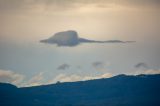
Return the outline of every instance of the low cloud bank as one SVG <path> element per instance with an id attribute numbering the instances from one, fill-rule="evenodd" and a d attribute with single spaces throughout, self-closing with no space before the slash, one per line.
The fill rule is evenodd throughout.
<path id="1" fill-rule="evenodd" d="M 57 75 L 57 76 L 48 82 L 48 84 L 50 84 L 55 83 L 60 81 L 61 82 L 67 82 L 82 81 L 95 79 L 106 78 L 112 77 L 112 74 L 110 73 L 105 73 L 98 76 L 82 76 L 75 74 L 70 74 L 72 75 L 62 74 L 64 73 Z"/>
<path id="2" fill-rule="evenodd" d="M 116 75 L 113 74 L 108 72 L 98 75 L 95 76 L 91 75 L 85 75 L 73 74 L 61 73 L 54 77 L 50 78 L 47 81 L 46 79 L 45 72 L 41 72 L 36 74 L 29 79 L 30 80 L 24 80 L 25 76 L 21 74 L 10 71 L 4 70 L 0 70 L 0 82 L 9 83 L 13 84 L 19 87 L 23 87 L 34 86 L 42 85 L 51 84 L 59 82 L 67 82 L 82 81 L 95 79 L 108 78 L 109 78 Z M 147 74 L 160 74 L 160 70 L 157 70 L 150 69 L 146 70 L 138 70 L 131 73 L 128 73 L 128 75 L 132 75 Z"/>
<path id="3" fill-rule="evenodd" d="M 24 79 L 24 75 L 18 73 L 8 70 L 0 70 L 0 82 L 10 83 L 13 84 L 17 85 L 21 83 Z"/>

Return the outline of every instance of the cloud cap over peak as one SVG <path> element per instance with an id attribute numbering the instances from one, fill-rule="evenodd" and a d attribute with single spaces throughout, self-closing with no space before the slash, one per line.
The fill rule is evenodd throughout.
<path id="1" fill-rule="evenodd" d="M 56 33 L 52 36 L 47 39 L 41 40 L 40 41 L 41 43 L 56 44 L 59 46 L 76 46 L 81 43 L 130 43 L 135 41 L 129 41 L 113 40 L 101 41 L 91 40 L 83 38 L 79 38 L 78 35 L 78 33 L 76 31 L 72 30 L 67 30 L 69 31 L 58 32 Z"/>

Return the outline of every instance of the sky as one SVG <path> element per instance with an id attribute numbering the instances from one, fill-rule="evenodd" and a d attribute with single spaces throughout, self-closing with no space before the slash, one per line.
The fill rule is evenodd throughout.
<path id="1" fill-rule="evenodd" d="M 32 86 L 55 83 L 58 81 L 64 82 L 69 81 L 74 81 L 87 80 L 101 78 L 106 78 L 120 74 L 127 74 L 131 75 L 142 74 L 160 74 L 160 43 L 160 0 L 0 0 L 0 82 L 4 82 L 11 83 L 19 87 L 28 86 Z M 82 43 L 71 47 L 65 46 L 59 46 L 52 44 L 45 44 L 40 42 L 40 40 L 47 39 L 59 32 L 67 31 L 72 30 L 77 31 L 78 37 L 92 40 L 101 41 L 115 40 L 126 41 L 136 41 L 132 43 L 107 43 L 103 44 L 97 43 Z"/>

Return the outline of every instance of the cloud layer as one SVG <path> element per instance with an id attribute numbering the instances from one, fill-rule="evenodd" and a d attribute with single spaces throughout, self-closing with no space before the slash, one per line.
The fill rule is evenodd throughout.
<path id="1" fill-rule="evenodd" d="M 16 85 L 21 83 L 23 80 L 24 79 L 24 75 L 20 74 L 7 70 L 0 70 L 0 82 L 11 83 Z"/>
<path id="2" fill-rule="evenodd" d="M 44 74 L 45 73 L 41 72 L 31 78 L 30 80 L 26 82 L 25 86 L 33 86 L 42 85 L 44 80 Z"/>
<path id="3" fill-rule="evenodd" d="M 91 40 L 83 38 L 79 38 L 77 32 L 72 30 L 67 30 L 69 31 L 65 31 L 56 33 L 51 37 L 47 39 L 42 40 L 40 41 L 41 43 L 56 44 L 59 46 L 77 46 L 78 44 L 85 43 L 130 43 L 135 41 L 127 41 L 115 40 L 99 41 L 95 40 Z"/>
<path id="4" fill-rule="evenodd" d="M 135 71 L 134 75 L 145 74 L 160 74 L 160 70 L 149 69 L 147 70 L 139 70 Z"/>
<path id="5" fill-rule="evenodd" d="M 108 72 L 98 75 L 95 76 L 91 75 L 83 75 L 73 74 L 61 73 L 56 76 L 51 78 L 47 80 L 45 80 L 46 78 L 45 73 L 43 72 L 38 73 L 30 78 L 29 80 L 24 80 L 25 76 L 21 74 L 10 71 L 4 70 L 0 70 L 0 82 L 10 83 L 20 87 L 35 86 L 41 85 L 52 84 L 60 81 L 61 82 L 67 82 L 82 81 L 95 79 L 108 78 L 114 76 L 112 73 L 108 73 Z M 134 75 L 145 74 L 160 74 L 160 70 L 157 70 L 150 69 L 146 70 L 138 70 L 133 73 L 128 74 L 130 75 Z"/>
<path id="6" fill-rule="evenodd" d="M 160 3 L 160 1 L 158 0 L 127 0 L 13 0 L 15 1 L 7 0 L 0 0 L 0 9 L 3 10 L 16 10 L 29 9 L 33 9 L 33 7 L 38 7 L 40 6 L 46 9 L 51 8 L 53 8 L 55 10 L 71 10 L 77 8 L 79 8 L 83 6 L 90 5 L 94 5 L 100 8 L 109 8 L 112 4 L 116 5 L 127 6 L 125 5 L 134 6 L 156 6 L 158 7 Z"/>
<path id="7" fill-rule="evenodd" d="M 64 73 L 57 75 L 57 76 L 48 82 L 48 84 L 51 84 L 59 81 L 62 82 L 67 82 L 82 81 L 95 79 L 106 78 L 112 77 L 112 74 L 110 73 L 105 73 L 98 76 L 82 76 L 75 74 L 70 74 L 72 75 L 62 74 Z"/>

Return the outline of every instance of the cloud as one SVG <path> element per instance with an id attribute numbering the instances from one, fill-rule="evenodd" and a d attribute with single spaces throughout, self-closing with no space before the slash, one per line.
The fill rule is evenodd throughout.
<path id="1" fill-rule="evenodd" d="M 16 85 L 20 84 L 23 80 L 24 79 L 24 75 L 16 73 L 12 71 L 6 70 L 0 70 L 0 82 L 9 83 L 15 84 Z"/>
<path id="2" fill-rule="evenodd" d="M 100 61 L 99 61 L 92 63 L 93 67 L 97 68 L 105 66 L 104 65 L 104 63 Z"/>
<path id="3" fill-rule="evenodd" d="M 62 74 L 57 75 L 55 78 L 48 82 L 50 83 L 54 83 L 58 81 L 63 82 L 67 82 L 80 81 L 81 80 L 81 76 L 79 76 L 75 74 L 71 75 L 67 75 L 62 73 Z"/>
<path id="4" fill-rule="evenodd" d="M 71 66 L 67 64 L 63 64 L 61 65 L 56 69 L 61 70 L 65 70 L 69 68 Z"/>
<path id="5" fill-rule="evenodd" d="M 147 64 L 143 62 L 141 62 L 137 64 L 136 63 L 135 68 L 143 68 L 148 69 L 149 68 Z"/>
<path id="6" fill-rule="evenodd" d="M 41 43 L 56 44 L 58 45 L 56 46 L 71 46 L 69 47 L 73 46 L 77 46 L 78 44 L 85 43 L 131 43 L 135 41 L 127 41 L 115 40 L 99 41 L 94 40 L 90 40 L 83 38 L 79 38 L 77 32 L 72 30 L 68 30 L 68 31 L 59 32 L 54 34 L 54 35 L 47 39 L 41 40 L 40 41 Z"/>
<path id="7" fill-rule="evenodd" d="M 9 83 L 13 84 L 20 87 L 38 86 L 41 85 L 52 84 L 58 82 L 58 81 L 63 82 L 67 82 L 82 81 L 95 79 L 106 78 L 112 77 L 112 74 L 110 73 L 105 73 L 97 76 L 93 76 L 87 75 L 89 76 L 82 75 L 84 76 L 80 75 L 74 74 L 69 75 L 62 73 L 56 76 L 52 79 L 50 79 L 46 80 L 46 77 L 43 75 L 46 73 L 42 72 L 41 72 L 35 75 L 28 80 L 24 80 L 24 75 L 13 72 L 12 71 L 0 70 L 0 82 Z"/>
<path id="8" fill-rule="evenodd" d="M 137 68 L 137 70 L 136 70 L 129 74 L 135 75 L 144 74 L 160 74 L 160 70 L 158 69 L 151 69 L 148 65 L 147 63 L 141 62 L 137 64 L 133 67 Z"/>
<path id="9" fill-rule="evenodd" d="M 107 8 L 111 6 L 113 3 L 113 8 L 115 5 L 126 6 L 139 6 L 143 7 L 145 6 L 149 7 L 150 6 L 154 6 L 159 7 L 160 1 L 158 0 L 13 0 L 15 1 L 9 0 L 0 0 L 0 9 L 1 11 L 6 10 L 14 10 L 18 11 L 23 10 L 27 10 L 40 8 L 40 7 L 45 9 L 52 8 L 54 10 L 64 11 L 67 10 L 72 10 L 78 8 L 84 7 L 89 5 L 93 5 L 100 8 Z"/>
<path id="10" fill-rule="evenodd" d="M 97 62 L 93 62 L 92 65 L 95 69 L 99 70 L 103 70 L 101 71 L 106 70 L 106 66 L 108 66 L 110 64 L 105 62 L 99 61 L 95 61 Z"/>
<path id="11" fill-rule="evenodd" d="M 44 73 L 42 72 L 39 73 L 31 78 L 32 79 L 27 80 L 23 79 L 26 77 L 24 75 L 17 73 L 16 73 L 12 71 L 4 70 L 0 70 L 0 82 L 9 83 L 13 84 L 17 86 L 21 86 L 19 87 L 24 86 L 22 87 L 26 86 L 24 87 L 29 86 L 33 86 L 42 85 L 44 80 Z"/>
<path id="12" fill-rule="evenodd" d="M 109 78 L 113 76 L 111 73 L 106 73 L 102 74 L 98 76 L 86 76 L 82 79 L 85 80 L 89 80 L 98 79 L 105 78 Z"/>
<path id="13" fill-rule="evenodd" d="M 64 74 L 63 73 L 58 75 L 53 79 L 48 82 L 48 84 L 50 84 L 55 83 L 59 81 L 62 82 L 67 82 L 82 81 L 95 79 L 106 78 L 112 77 L 112 74 L 111 73 L 107 73 L 97 76 L 82 76 L 74 74 L 70 75 Z"/>
<path id="14" fill-rule="evenodd" d="M 149 69 L 147 70 L 137 70 L 134 74 L 134 75 L 145 74 L 160 74 L 160 70 Z"/>
<path id="15" fill-rule="evenodd" d="M 44 80 L 44 74 L 45 73 L 41 72 L 31 78 L 30 80 L 26 82 L 25 86 L 33 86 L 42 85 Z"/>

